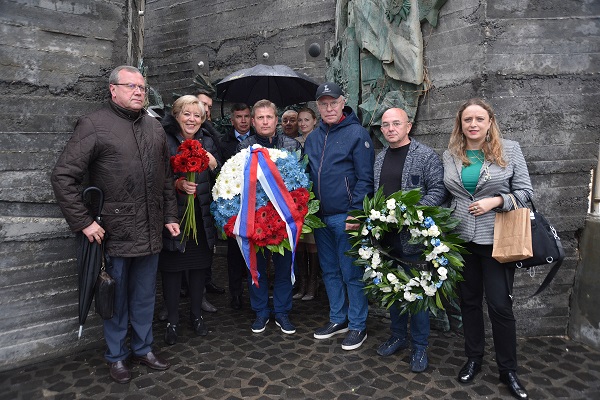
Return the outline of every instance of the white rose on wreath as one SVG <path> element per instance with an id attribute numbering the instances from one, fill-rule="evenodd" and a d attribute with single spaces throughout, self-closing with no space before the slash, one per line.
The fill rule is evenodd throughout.
<path id="1" fill-rule="evenodd" d="M 363 279 L 368 296 L 386 308 L 397 301 L 403 313 L 407 311 L 414 313 L 428 309 L 434 313 L 444 309 L 442 299 L 451 299 L 456 297 L 456 285 L 462 278 L 463 259 L 460 253 L 464 251 L 462 245 L 463 241 L 451 231 L 458 225 L 458 221 L 450 216 L 451 212 L 448 208 L 417 205 L 421 197 L 419 189 L 396 192 L 386 198 L 380 188 L 371 199 L 367 197 L 363 203 L 363 209 L 349 213 L 361 223 L 357 229 L 349 231 L 352 248 L 347 254 L 355 259 L 355 264 L 364 269 Z M 398 268 L 398 261 L 379 244 L 387 232 L 399 232 L 406 229 L 411 235 L 410 244 L 422 244 L 423 250 L 422 260 L 429 262 L 426 270 L 411 269 L 407 274 L 403 268 Z"/>

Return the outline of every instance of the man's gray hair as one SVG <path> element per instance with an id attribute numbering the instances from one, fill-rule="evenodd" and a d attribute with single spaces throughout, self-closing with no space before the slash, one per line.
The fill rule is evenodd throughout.
<path id="1" fill-rule="evenodd" d="M 138 69 L 132 66 L 125 65 L 121 65 L 121 66 L 116 67 L 111 73 L 109 77 L 109 84 L 116 84 L 120 83 L 118 79 L 119 79 L 119 72 L 123 70 L 134 73 L 141 73 Z"/>

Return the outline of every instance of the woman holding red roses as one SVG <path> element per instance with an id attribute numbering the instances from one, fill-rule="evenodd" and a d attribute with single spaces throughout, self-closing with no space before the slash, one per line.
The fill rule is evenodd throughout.
<path id="1" fill-rule="evenodd" d="M 201 305 L 204 292 L 206 272 L 212 263 L 213 250 L 216 243 L 216 231 L 210 211 L 211 198 L 211 188 L 220 166 L 217 145 L 211 136 L 200 127 L 207 117 L 203 106 L 195 96 L 188 95 L 181 97 L 174 102 L 171 115 L 167 115 L 161 122 L 165 130 L 170 151 L 173 157 L 171 162 L 175 177 L 174 184 L 177 194 L 179 213 L 182 225 L 182 234 L 174 239 L 167 234 L 163 235 L 163 248 L 159 258 L 159 266 L 162 276 L 164 302 L 168 312 L 168 321 L 164 341 L 169 345 L 176 344 L 179 328 L 179 307 L 180 291 L 183 274 L 187 272 L 190 300 L 190 325 L 197 335 L 202 336 L 207 335 L 207 329 L 203 322 Z"/>

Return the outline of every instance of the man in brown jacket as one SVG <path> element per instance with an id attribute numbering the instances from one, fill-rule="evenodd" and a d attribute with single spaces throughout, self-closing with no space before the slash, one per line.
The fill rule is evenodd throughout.
<path id="1" fill-rule="evenodd" d="M 162 231 L 164 226 L 174 237 L 179 234 L 176 202 L 165 134 L 159 122 L 148 115 L 143 109 L 147 89 L 143 75 L 134 67 L 121 66 L 114 69 L 109 78 L 110 99 L 106 107 L 80 118 L 71 137 L 56 164 L 51 179 L 57 201 L 71 229 L 85 235 L 89 241 L 105 242 L 105 251 L 108 257 L 107 271 L 116 281 L 114 317 L 104 321 L 104 334 L 107 345 L 105 357 L 108 362 L 111 379 L 124 384 L 131 380 L 131 373 L 127 361 L 133 352 L 133 362 L 144 364 L 153 369 L 162 370 L 169 368 L 170 364 L 153 353 L 151 346 L 153 341 L 152 328 L 158 255 L 162 247 Z M 95 222 L 83 201 L 80 187 L 87 176 L 90 185 L 98 187 L 103 191 L 105 202 L 102 210 L 103 226 Z M 126 339 L 129 321 L 133 327 L 129 348 Z"/>

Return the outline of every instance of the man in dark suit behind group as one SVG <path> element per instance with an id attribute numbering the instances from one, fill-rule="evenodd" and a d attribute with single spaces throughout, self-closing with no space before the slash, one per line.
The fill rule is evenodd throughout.
<path id="1" fill-rule="evenodd" d="M 238 144 L 247 138 L 255 134 L 251 127 L 251 111 L 249 106 L 243 103 L 235 103 L 231 108 L 230 118 L 231 118 L 232 127 L 220 140 L 221 154 L 224 163 L 236 153 Z M 229 284 L 229 289 L 231 297 L 231 308 L 238 310 L 242 308 L 242 298 L 244 278 L 246 267 L 245 261 L 240 251 L 238 244 L 234 238 L 227 238 L 227 257 Z"/>

